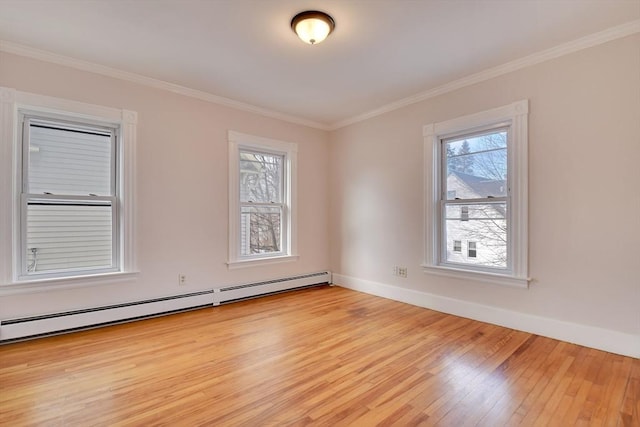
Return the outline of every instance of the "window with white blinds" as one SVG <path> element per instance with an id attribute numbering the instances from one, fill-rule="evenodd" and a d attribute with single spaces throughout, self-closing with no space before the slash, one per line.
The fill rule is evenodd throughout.
<path id="1" fill-rule="evenodd" d="M 118 270 L 118 209 L 116 149 L 117 145 L 117 128 L 25 115 L 23 119 L 23 154 L 21 215 L 22 223 L 22 276 L 58 276 L 73 275 L 79 272 L 108 272 Z"/>

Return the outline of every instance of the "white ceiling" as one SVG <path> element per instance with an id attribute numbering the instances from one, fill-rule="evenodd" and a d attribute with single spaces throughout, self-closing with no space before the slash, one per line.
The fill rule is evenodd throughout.
<path id="1" fill-rule="evenodd" d="M 455 80 L 640 18 L 640 0 L 251 0 L 0 0 L 0 40 L 142 75 L 306 120 L 328 127 Z M 299 41 L 288 25 L 294 14 L 306 9 L 318 9 L 330 13 L 337 23 L 334 33 L 322 44 L 311 46 Z"/>

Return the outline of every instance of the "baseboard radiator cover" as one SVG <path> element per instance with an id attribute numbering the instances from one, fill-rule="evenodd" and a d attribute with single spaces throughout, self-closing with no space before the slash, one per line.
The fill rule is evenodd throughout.
<path id="1" fill-rule="evenodd" d="M 214 289 L 214 305 L 224 304 L 289 291 L 299 289 L 329 284 L 331 283 L 331 272 L 321 272 L 271 280 L 240 285 L 231 286 Z"/>
<path id="2" fill-rule="evenodd" d="M 0 321 L 0 343 L 5 343 L 71 332 L 138 320 L 207 307 L 213 307 L 213 290 L 207 290 L 192 293 L 132 302 L 77 310 L 20 318 L 9 319 Z"/>

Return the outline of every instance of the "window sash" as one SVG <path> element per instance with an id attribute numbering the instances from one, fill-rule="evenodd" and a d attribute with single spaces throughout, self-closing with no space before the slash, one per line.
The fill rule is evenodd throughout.
<path id="1" fill-rule="evenodd" d="M 23 125 L 22 140 L 22 193 L 30 193 L 31 128 L 31 126 L 50 127 L 63 131 L 93 133 L 101 134 L 105 136 L 109 136 L 111 140 L 110 149 L 109 194 L 102 195 L 113 196 L 117 195 L 118 181 L 117 150 L 117 142 L 118 128 L 99 125 L 85 124 L 66 120 L 47 118 L 40 116 L 25 114 L 21 116 Z M 61 192 L 56 194 L 64 195 L 67 193 Z M 98 191 L 94 191 L 87 194 L 94 193 L 98 193 Z M 75 197 L 70 194 L 69 197 Z"/>
<path id="2" fill-rule="evenodd" d="M 439 150 L 438 150 L 440 166 L 440 200 L 446 200 L 450 202 L 464 200 L 497 199 L 500 197 L 481 197 L 470 199 L 465 199 L 459 198 L 449 199 L 448 195 L 449 191 L 447 179 L 448 169 L 446 144 L 450 142 L 465 139 L 470 139 L 502 132 L 507 132 L 507 138 L 506 147 L 497 149 L 479 151 L 470 153 L 471 155 L 475 154 L 484 153 L 500 150 L 506 150 L 507 154 L 506 170 L 507 174 L 505 178 L 506 190 L 506 197 L 510 196 L 511 171 L 509 165 L 511 164 L 510 160 L 512 149 L 512 123 L 500 123 L 487 126 L 472 132 L 466 132 L 449 135 L 439 138 Z"/>
<path id="3" fill-rule="evenodd" d="M 112 196 L 92 196 L 72 198 L 53 195 L 22 195 L 21 206 L 21 277 L 60 277 L 74 273 L 88 272 L 95 273 L 102 273 L 118 271 L 119 249 L 119 226 L 118 222 L 119 212 L 117 199 Z M 29 271 L 29 252 L 28 225 L 29 206 L 40 205 L 55 207 L 73 206 L 100 207 L 110 207 L 110 227 L 111 231 L 110 250 L 111 255 L 109 265 L 60 268 L 49 269 L 40 271 Z"/>
<path id="4" fill-rule="evenodd" d="M 286 162 L 286 154 L 282 153 L 271 152 L 260 150 L 240 148 L 239 153 L 239 182 L 240 188 L 239 199 L 240 203 L 284 203 L 285 195 L 285 184 Z M 242 189 L 242 176 L 243 172 L 242 167 L 243 162 L 246 162 L 250 160 L 241 158 L 243 154 L 248 154 L 254 156 L 268 156 L 280 159 L 280 164 L 278 172 L 279 176 L 275 198 L 269 198 L 269 201 L 242 200 L 244 195 Z"/>
<path id="5" fill-rule="evenodd" d="M 286 239 L 287 209 L 285 204 L 281 203 L 255 203 L 245 202 L 240 204 L 239 219 L 239 224 L 241 224 L 238 237 L 239 243 L 238 247 L 239 253 L 239 257 L 242 259 L 248 259 L 278 256 L 287 253 Z M 242 216 L 248 214 L 244 212 L 245 208 L 267 208 L 276 211 L 279 215 L 279 222 L 278 226 L 279 230 L 277 238 L 279 243 L 279 250 L 273 251 L 253 253 L 251 251 L 251 237 L 249 236 L 249 249 L 247 253 L 243 253 L 243 243 Z M 251 233 L 251 225 L 249 225 L 249 233 Z"/>
<path id="6" fill-rule="evenodd" d="M 251 147 L 240 146 L 238 149 L 238 193 L 237 197 L 238 203 L 238 222 L 239 226 L 237 232 L 237 248 L 236 255 L 238 260 L 265 259 L 280 256 L 288 253 L 289 249 L 287 245 L 288 241 L 288 227 L 289 221 L 288 206 L 287 202 L 290 198 L 288 193 L 289 189 L 287 185 L 289 170 L 288 165 L 289 161 L 287 153 Z M 279 186 L 278 190 L 280 201 L 261 202 L 249 201 L 242 201 L 241 175 L 242 153 L 262 155 L 278 157 L 281 159 Z M 243 254 L 243 237 L 242 222 L 243 208 L 250 208 L 252 207 L 279 208 L 280 212 L 279 237 L 280 241 L 280 246 L 279 251 L 275 251 L 262 253 L 251 253 Z"/>
<path id="7" fill-rule="evenodd" d="M 438 260 L 438 265 L 461 267 L 473 269 L 485 269 L 488 271 L 502 272 L 509 271 L 510 250 L 509 241 L 511 231 L 509 221 L 509 205 L 507 200 L 499 200 L 507 198 L 498 198 L 494 199 L 490 198 L 485 201 L 475 201 L 471 202 L 457 201 L 441 201 L 441 207 L 439 211 L 440 225 L 439 234 L 440 248 Z M 463 222 L 467 228 L 473 224 L 479 224 L 483 221 L 495 223 L 501 221 L 506 223 L 505 237 L 506 241 L 506 264 L 504 267 L 496 265 L 454 261 L 448 259 L 448 242 L 452 240 L 468 240 L 469 236 L 455 236 L 459 239 L 452 239 L 448 234 L 447 221 Z M 447 208 L 460 205 L 469 206 L 481 206 L 504 205 L 506 211 L 504 217 L 497 216 L 485 217 L 478 217 L 473 215 L 473 210 L 469 210 L 469 216 L 465 219 L 450 218 L 447 214 Z M 479 230 L 480 233 L 497 233 L 496 229 L 490 229 Z M 501 260 L 503 254 L 494 252 L 492 253 Z M 476 255 L 477 253 L 477 241 L 476 243 Z M 489 245 L 489 247 L 495 247 L 495 245 Z M 498 260 L 494 262 L 498 265 Z"/>

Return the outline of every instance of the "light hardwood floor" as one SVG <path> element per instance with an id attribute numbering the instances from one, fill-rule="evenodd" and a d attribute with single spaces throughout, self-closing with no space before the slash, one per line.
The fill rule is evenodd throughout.
<path id="1" fill-rule="evenodd" d="M 0 346 L 0 426 L 44 425 L 48 426 L 135 425 L 189 426 L 194 425 L 232 426 L 315 425 L 327 426 L 422 425 L 463 426 L 543 425 L 562 426 L 583 425 L 640 426 L 640 361 L 525 333 L 453 316 L 336 287 L 321 287 L 181 314 L 49 338 Z"/>

